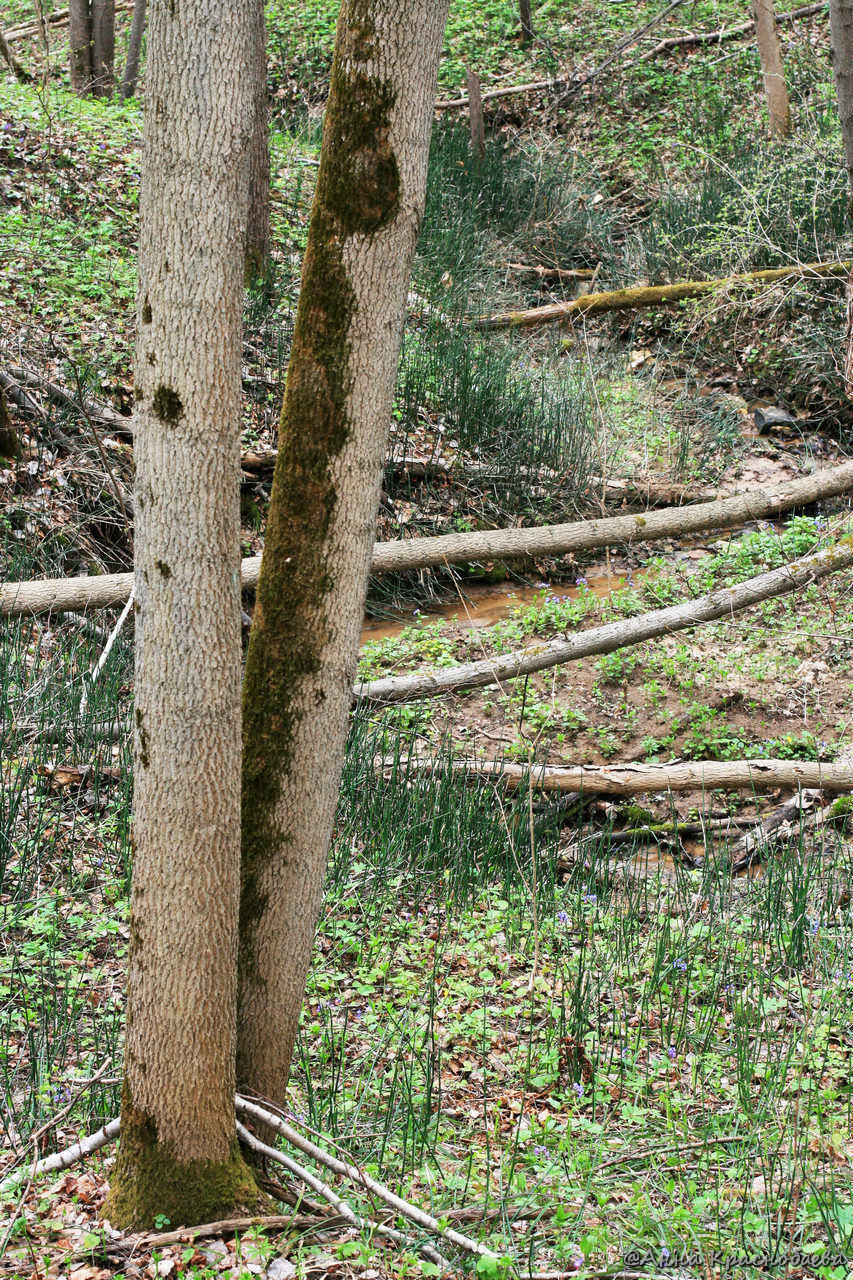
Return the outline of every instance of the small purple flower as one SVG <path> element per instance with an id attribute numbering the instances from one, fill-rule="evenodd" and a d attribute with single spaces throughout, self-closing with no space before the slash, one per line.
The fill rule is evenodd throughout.
<path id="1" fill-rule="evenodd" d="M 563 925 L 567 925 L 569 921 L 569 917 L 568 913 L 564 910 L 560 910 L 557 914 L 556 918 L 559 923 Z"/>
<path id="2" fill-rule="evenodd" d="M 815 920 L 810 921 L 809 932 L 812 937 L 816 937 L 818 934 L 820 925 L 818 919 L 813 919 Z"/>
<path id="3" fill-rule="evenodd" d="M 591 893 L 584 893 L 583 898 L 584 902 L 588 904 L 594 904 L 597 900 L 597 894 L 589 892 Z"/>
<path id="4" fill-rule="evenodd" d="M 571 1265 L 571 1270 L 580 1271 L 584 1264 L 584 1259 L 582 1255 L 575 1255 L 572 1260 Z"/>
<path id="5" fill-rule="evenodd" d="M 660 1260 L 662 1265 L 666 1265 L 670 1260 L 672 1255 L 668 1247 L 664 1246 L 661 1250 Z"/>
<path id="6" fill-rule="evenodd" d="M 675 1060 L 677 1052 L 675 1046 L 671 1045 L 668 1050 L 668 1055 L 671 1060 Z"/>
<path id="7" fill-rule="evenodd" d="M 582 1098 L 584 1094 L 584 1086 L 582 1082 L 574 1082 L 572 1087 L 578 1099 Z"/>
<path id="8" fill-rule="evenodd" d="M 576 586 L 584 586 L 588 585 L 586 577 L 578 577 L 576 580 Z"/>
<path id="9" fill-rule="evenodd" d="M 533 1154 L 538 1157 L 543 1157 L 547 1155 L 547 1148 L 543 1145 L 538 1145 L 533 1148 Z"/>
<path id="10" fill-rule="evenodd" d="M 680 958 L 673 962 L 673 967 L 680 971 L 682 973 L 686 973 L 687 968 L 687 964 L 686 959 Z"/>

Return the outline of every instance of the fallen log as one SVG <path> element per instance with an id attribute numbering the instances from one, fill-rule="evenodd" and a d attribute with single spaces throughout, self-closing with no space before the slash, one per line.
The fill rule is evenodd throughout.
<path id="1" fill-rule="evenodd" d="M 8 30 L 6 34 L 6 39 L 10 44 L 39 33 L 39 24 L 36 22 L 24 24 Z M 66 8 L 44 13 L 44 23 L 49 26 L 61 25 L 68 21 L 70 11 Z M 115 13 L 127 11 L 133 8 L 132 0 L 119 1 L 115 6 Z"/>
<path id="2" fill-rule="evenodd" d="M 554 91 L 566 87 L 569 83 L 569 77 L 562 76 L 550 79 L 491 89 L 481 92 L 481 102 L 545 90 Z M 437 100 L 434 108 L 438 111 L 468 108 L 468 95 L 448 100 Z"/>
<path id="3" fill-rule="evenodd" d="M 663 53 L 677 48 L 709 44 L 721 43 L 744 35 L 751 34 L 754 30 L 755 21 L 751 20 L 729 28 L 708 32 L 689 33 L 675 37 L 666 38 L 642 55 L 640 61 L 649 61 Z M 777 24 L 791 22 L 814 15 L 828 9 L 828 0 L 821 0 L 821 2 L 800 7 L 791 11 L 775 15 Z"/>
<path id="4" fill-rule="evenodd" d="M 853 262 L 815 263 L 768 269 L 733 275 L 712 280 L 679 282 L 660 286 L 642 286 L 606 292 L 585 294 L 573 300 L 520 311 L 501 313 L 476 319 L 473 323 L 477 329 L 486 330 L 526 327 L 563 321 L 578 315 L 589 316 L 620 310 L 630 310 L 667 305 L 707 295 L 731 286 L 745 284 L 769 284 L 801 279 L 847 278 Z"/>
<path id="5" fill-rule="evenodd" d="M 510 262 L 505 262 L 505 266 L 507 270 L 536 275 L 539 279 L 558 280 L 568 280 L 572 281 L 593 279 L 596 268 L 579 268 L 575 269 L 547 267 L 539 264 L 529 264 Z"/>
<path id="6" fill-rule="evenodd" d="M 829 470 L 818 471 L 792 482 L 693 506 L 548 526 L 443 535 L 431 538 L 394 540 L 374 545 L 372 571 L 382 573 L 499 559 L 506 560 L 561 555 L 615 545 L 631 545 L 704 530 L 729 528 L 853 490 L 853 461 Z M 74 611 L 124 605 L 131 589 L 131 573 L 0 583 L 0 617 Z M 261 557 L 250 557 L 242 561 L 242 584 L 245 590 L 257 585 Z"/>
<path id="7" fill-rule="evenodd" d="M 582 631 L 569 638 L 537 643 L 523 650 L 432 672 L 382 678 L 355 686 L 356 702 L 384 705 L 415 701 L 508 681 L 583 658 L 608 653 L 733 614 L 761 602 L 798 589 L 853 564 L 853 534 L 833 546 L 746 581 L 670 607 Z"/>
<path id="8" fill-rule="evenodd" d="M 526 766 L 507 762 L 470 759 L 435 760 L 425 757 L 404 757 L 393 764 L 416 774 L 447 772 L 471 782 L 496 781 L 512 789 L 530 786 L 536 791 L 613 795 L 704 790 L 766 791 L 781 788 L 821 788 L 832 793 L 853 790 L 853 765 L 782 759 L 684 762 L 660 765 L 631 764 L 608 766 Z M 377 767 L 388 768 L 393 762 L 378 760 Z"/>

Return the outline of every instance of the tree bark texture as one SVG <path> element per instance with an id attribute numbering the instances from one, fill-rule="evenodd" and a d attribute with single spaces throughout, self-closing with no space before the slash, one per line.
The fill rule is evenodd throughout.
<path id="1" fill-rule="evenodd" d="M 239 971 L 238 1082 L 246 1090 L 279 1102 L 284 1096 L 313 940 L 343 760 L 392 401 L 412 259 L 423 211 L 429 141 L 447 0 L 345 0 L 340 10 L 321 156 L 281 422 L 280 439 L 244 684 L 243 861 Z"/>
<path id="2" fill-rule="evenodd" d="M 687 281 L 658 286 L 643 286 L 583 295 L 573 300 L 516 312 L 500 313 L 477 320 L 474 325 L 479 329 L 490 330 L 534 326 L 545 323 L 559 322 L 577 315 L 594 315 L 616 310 L 628 310 L 667 305 L 713 293 L 732 286 L 753 284 L 766 285 L 804 278 L 844 278 L 853 266 L 853 261 L 815 263 L 759 270 L 706 281 Z"/>
<path id="3" fill-rule="evenodd" d="M 771 136 L 783 138 L 790 134 L 792 126 L 790 107 L 782 59 L 781 45 L 773 0 L 752 0 L 756 35 L 756 42 L 761 63 L 765 97 L 767 105 Z"/>
<path id="4" fill-rule="evenodd" d="M 497 684 L 594 655 L 612 652 L 667 634 L 734 614 L 752 605 L 798 589 L 853 564 L 853 535 L 829 548 L 743 582 L 673 606 L 582 631 L 569 638 L 535 643 L 526 649 L 433 672 L 382 678 L 356 686 L 356 696 L 359 702 L 386 705 L 445 695 L 463 690 Z"/>
<path id="5" fill-rule="evenodd" d="M 853 208 L 853 0 L 830 0 L 829 8 L 830 26 L 831 57 L 838 103 L 842 140 L 851 193 L 851 208 Z"/>
<path id="6" fill-rule="evenodd" d="M 138 81 L 142 42 L 145 29 L 147 6 L 147 0 L 135 0 L 128 42 L 128 46 L 125 67 L 119 96 L 126 100 L 135 96 Z"/>
<path id="7" fill-rule="evenodd" d="M 91 10 L 92 52 L 92 82 L 94 95 L 100 97 L 111 97 L 114 90 L 115 9 L 115 0 L 90 0 Z"/>
<path id="8" fill-rule="evenodd" d="M 737 494 L 716 501 L 637 514 L 520 529 L 499 529 L 375 543 L 370 570 L 374 573 L 413 570 L 447 564 L 461 564 L 498 559 L 507 560 L 560 555 L 614 545 L 632 545 L 705 530 L 729 528 L 840 495 L 853 489 L 853 461 L 774 487 Z M 0 584 L 0 617 L 7 617 L 119 606 L 128 599 L 132 574 L 114 574 Z M 242 560 L 241 577 L 244 589 L 257 586 L 261 557 L 252 557 Z"/>
<path id="9" fill-rule="evenodd" d="M 120 1150 L 107 1215 L 123 1228 L 150 1228 L 158 1214 L 188 1225 L 224 1216 L 258 1197 L 237 1145 L 234 1109 L 237 929 L 239 908 L 241 616 L 239 590 L 239 459 L 244 241 L 248 193 L 250 0 L 197 0 L 193 5 L 156 0 L 150 6 L 150 35 L 142 169 L 135 389 L 136 524 L 134 581 L 136 618 L 134 855 L 130 968 Z"/>
<path id="10" fill-rule="evenodd" d="M 485 156 L 485 128 L 479 75 L 466 65 L 466 84 L 468 100 L 469 126 L 472 153 L 476 161 L 484 160 Z"/>
<path id="11" fill-rule="evenodd" d="M 2 388 L 0 388 L 0 459 L 17 459 L 20 455 L 21 450 L 17 432 L 11 418 Z"/>
<path id="12" fill-rule="evenodd" d="M 246 244 L 246 276 L 250 280 L 263 277 L 268 266 L 270 253 L 270 175 L 268 87 L 265 14 L 263 0 L 254 0 L 251 39 L 251 56 L 253 100 L 252 107 L 252 137 L 250 150 L 249 201 Z"/>
<path id="13" fill-rule="evenodd" d="M 92 33 L 89 0 L 71 0 L 68 12 L 70 60 L 69 69 L 72 89 L 80 94 L 90 93 L 92 84 Z"/>

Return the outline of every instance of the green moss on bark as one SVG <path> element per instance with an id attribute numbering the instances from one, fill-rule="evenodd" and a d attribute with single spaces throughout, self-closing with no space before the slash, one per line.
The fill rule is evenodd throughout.
<path id="1" fill-rule="evenodd" d="M 172 1227 L 187 1226 L 257 1212 L 268 1204 L 240 1153 L 236 1135 L 230 1157 L 222 1162 L 207 1160 L 182 1161 L 177 1159 L 167 1144 L 158 1141 L 156 1125 L 152 1118 L 134 1107 L 125 1088 L 120 1145 L 104 1216 L 122 1230 L 151 1230 L 158 1218 L 168 1218 Z"/>
<path id="2" fill-rule="evenodd" d="M 364 69 L 376 50 L 370 4 L 351 0 L 341 9 L 318 179 L 303 270 L 301 291 L 280 427 L 279 450 L 266 529 L 265 548 L 247 662 L 243 698 L 244 728 L 242 860 L 243 877 L 240 928 L 240 983 L 255 981 L 255 930 L 267 904 L 259 886 L 259 873 L 272 858 L 286 857 L 286 834 L 277 826 L 275 810 L 290 763 L 293 742 L 301 714 L 296 704 L 300 689 L 318 670 L 327 639 L 322 601 L 334 585 L 334 569 L 328 558 L 328 537 L 338 498 L 331 467 L 351 435 L 347 404 L 351 388 L 349 332 L 357 301 L 344 264 L 344 245 L 351 237 L 373 235 L 394 220 L 400 204 L 400 175 L 389 137 L 395 89 Z M 238 1059 L 238 1081 L 245 1081 L 244 1065 Z"/>

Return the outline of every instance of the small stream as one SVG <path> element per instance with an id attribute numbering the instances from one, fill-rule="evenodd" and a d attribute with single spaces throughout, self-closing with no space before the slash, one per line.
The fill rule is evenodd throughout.
<path id="1" fill-rule="evenodd" d="M 431 608 L 427 611 L 401 614 L 382 619 L 366 619 L 361 635 L 361 644 L 396 637 L 407 627 L 428 625 L 435 622 L 456 620 L 463 626 L 473 630 L 484 629 L 511 615 L 517 609 L 536 605 L 546 594 L 558 600 L 578 598 L 584 590 L 603 597 L 624 586 L 627 581 L 627 574 L 608 573 L 605 565 L 591 567 L 584 577 L 585 586 L 543 582 L 536 586 L 523 586 L 509 582 L 500 585 L 486 584 L 460 587 L 458 600 Z"/>

